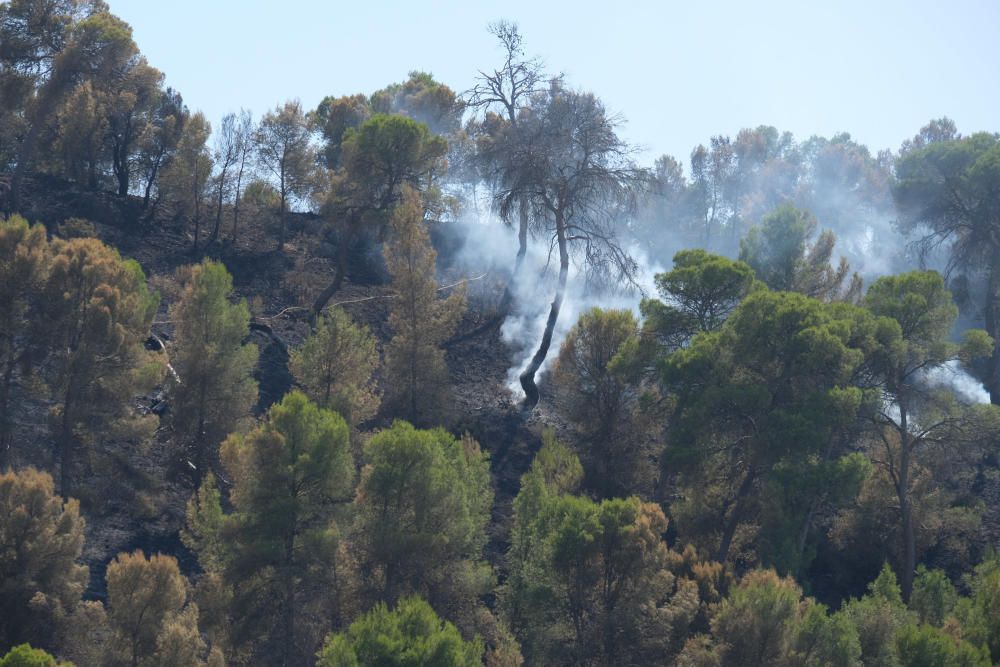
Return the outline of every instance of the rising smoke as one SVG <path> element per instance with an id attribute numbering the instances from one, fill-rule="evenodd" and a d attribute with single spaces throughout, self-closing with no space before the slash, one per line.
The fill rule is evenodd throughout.
<path id="1" fill-rule="evenodd" d="M 921 257 L 912 251 L 910 242 L 897 230 L 885 160 L 868 158 L 867 150 L 840 136 L 840 143 L 815 138 L 806 143 L 804 150 L 816 164 L 796 167 L 801 174 L 791 178 L 787 169 L 763 166 L 744 184 L 743 193 L 718 220 L 719 230 L 707 249 L 734 258 L 738 256 L 740 236 L 778 204 L 788 202 L 813 213 L 818 220 L 817 233 L 830 229 L 837 238 L 834 261 L 843 256 L 868 285 L 880 276 L 926 267 L 942 269 L 945 248 L 938 257 Z M 681 176 L 680 193 L 671 198 L 652 192 L 635 219 L 621 221 L 620 240 L 638 264 L 637 288 L 603 292 L 588 284 L 577 257 L 571 265 L 566 294 L 553 336 L 552 347 L 541 372 L 549 368 L 564 338 L 583 312 L 593 307 L 627 309 L 637 313 L 641 297 L 655 295 L 654 276 L 671 268 L 673 255 L 681 249 L 706 246 L 698 226 L 703 220 L 694 212 L 691 197 L 695 184 Z M 506 384 L 517 397 L 523 395 L 518 379 L 539 343 L 554 293 L 559 261 L 544 239 L 529 239 L 528 251 L 517 281 L 512 284 L 516 305 L 502 325 L 501 334 L 513 357 Z M 515 231 L 490 212 L 488 204 L 481 202 L 458 221 L 464 241 L 454 261 L 469 274 L 479 273 L 491 266 L 500 278 L 507 281 L 518 245 Z M 968 403 L 990 402 L 983 386 L 955 361 L 926 375 L 928 384 L 952 387 L 960 401 Z M 815 155 L 825 155 L 826 165 Z"/>

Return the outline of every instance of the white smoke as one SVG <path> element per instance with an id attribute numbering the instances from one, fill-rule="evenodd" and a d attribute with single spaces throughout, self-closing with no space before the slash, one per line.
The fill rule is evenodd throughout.
<path id="1" fill-rule="evenodd" d="M 925 372 L 922 379 L 931 387 L 943 387 L 952 389 L 959 401 L 966 404 L 990 404 L 990 396 L 982 383 L 973 377 L 961 367 L 960 362 L 956 360 L 951 360 L 942 365 L 931 369 Z"/>
<path id="2" fill-rule="evenodd" d="M 514 296 L 513 309 L 502 325 L 501 335 L 512 354 L 512 364 L 507 373 L 507 385 L 516 396 L 522 396 L 522 390 L 518 378 L 537 349 L 542 337 L 552 301 L 555 295 L 559 269 L 558 251 L 550 253 L 545 239 L 529 238 L 528 249 L 517 279 L 511 286 Z M 580 266 L 571 260 L 566 290 L 548 354 L 538 374 L 549 368 L 567 334 L 583 313 L 595 307 L 607 309 L 629 309 L 638 316 L 641 297 L 655 294 L 653 277 L 664 268 L 650 261 L 643 249 L 636 245 L 627 249 L 640 267 L 635 278 L 638 287 L 613 293 L 589 290 Z M 470 272 L 481 272 L 487 267 L 494 267 L 508 275 L 513 268 L 518 245 L 516 230 L 502 224 L 493 216 L 467 216 L 463 221 L 467 231 L 465 243 L 458 257 L 458 263 Z"/>

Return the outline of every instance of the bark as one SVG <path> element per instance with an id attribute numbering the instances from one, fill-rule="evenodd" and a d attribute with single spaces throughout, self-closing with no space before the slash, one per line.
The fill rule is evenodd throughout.
<path id="1" fill-rule="evenodd" d="M 720 563 L 725 563 L 737 528 L 742 518 L 747 498 L 752 488 L 755 477 L 755 470 L 751 467 L 747 472 L 737 492 L 733 509 L 725 526 L 715 560 Z"/>
<path id="2" fill-rule="evenodd" d="M 156 180 L 157 176 L 162 160 L 164 152 L 161 150 L 157 156 L 151 168 L 147 182 L 146 182 L 142 205 L 142 209 L 146 210 L 149 204 L 153 186 Z"/>
<path id="3" fill-rule="evenodd" d="M 908 429 L 908 416 L 906 407 L 900 404 L 900 421 L 899 425 L 900 447 L 900 457 L 898 477 L 896 484 L 896 489 L 900 507 L 903 545 L 902 554 L 902 569 L 900 579 L 900 587 L 903 601 L 908 603 L 912 593 L 916 563 L 915 528 L 913 522 L 912 506 L 909 489 L 909 472 L 910 458 L 914 443 Z"/>
<path id="4" fill-rule="evenodd" d="M 232 240 L 235 245 L 237 234 L 239 214 L 239 209 L 241 194 L 241 186 L 244 173 L 245 164 L 245 160 L 241 161 L 237 176 L 234 202 L 233 209 Z"/>
<path id="5" fill-rule="evenodd" d="M 355 235 L 353 224 L 348 224 L 338 241 L 336 271 L 334 279 L 317 297 L 312 307 L 311 317 L 314 321 L 321 313 L 329 301 L 340 288 L 345 277 L 349 246 L 353 243 Z"/>
<path id="6" fill-rule="evenodd" d="M 535 376 L 545 359 L 550 347 L 555 325 L 557 321 L 564 296 L 568 274 L 569 262 L 568 248 L 563 218 L 561 212 L 556 219 L 557 236 L 560 258 L 560 270 L 556 294 L 551 304 L 549 314 L 539 347 L 526 368 L 519 376 L 519 381 L 525 393 L 525 398 L 522 406 L 525 412 L 530 412 L 538 404 L 539 394 L 535 380 Z"/>
<path id="7" fill-rule="evenodd" d="M 214 225 L 208 243 L 214 243 L 218 237 L 222 221 L 222 214 L 225 183 L 226 173 L 229 165 L 225 165 L 220 173 L 216 207 L 216 213 Z"/>
<path id="8" fill-rule="evenodd" d="M 123 198 L 128 195 L 130 180 L 130 167 L 128 159 L 128 154 L 129 146 L 127 142 L 115 140 L 112 152 L 113 158 L 113 171 L 118 183 L 117 196 Z M 126 137 L 131 131 L 131 122 L 125 131 Z"/>

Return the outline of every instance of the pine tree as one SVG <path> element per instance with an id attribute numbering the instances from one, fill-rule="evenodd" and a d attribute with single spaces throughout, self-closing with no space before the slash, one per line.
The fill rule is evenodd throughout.
<path id="1" fill-rule="evenodd" d="M 379 362 L 374 338 L 366 327 L 356 325 L 342 309 L 333 308 L 319 321 L 316 329 L 298 350 L 292 352 L 289 366 L 294 376 L 309 397 L 321 407 L 338 412 L 353 429 L 374 415 L 378 408 L 380 399 L 372 379 Z"/>
<path id="2" fill-rule="evenodd" d="M 615 365 L 615 361 L 621 351 L 636 347 L 639 342 L 639 327 L 634 315 L 629 310 L 605 310 L 594 308 L 581 316 L 562 344 L 552 377 L 560 392 L 559 406 L 576 428 L 580 438 L 579 452 L 586 469 L 588 486 L 607 498 L 650 490 L 655 477 L 648 426 L 639 402 L 641 392 L 638 379 Z"/>
<path id="3" fill-rule="evenodd" d="M 401 420 L 373 436 L 364 449 L 367 464 L 362 473 L 356 504 L 358 515 L 352 542 L 371 597 L 391 604 L 406 594 L 421 594 L 446 617 L 457 622 L 471 618 L 476 598 L 492 586 L 492 573 L 482 559 L 493 494 L 490 485 L 488 458 L 470 436 L 457 439 L 442 429 L 420 430 Z"/>
<path id="4" fill-rule="evenodd" d="M 187 582 L 180 572 L 175 557 L 155 554 L 148 558 L 141 550 L 130 554 L 120 554 L 107 566 L 108 620 L 112 632 L 111 653 L 112 661 L 120 661 L 133 667 L 150 664 L 174 667 L 205 665 L 201 657 L 207 649 L 198 631 L 198 607 L 187 602 Z"/>
<path id="5" fill-rule="evenodd" d="M 317 662 L 318 667 L 359 667 L 363 665 L 378 665 L 384 667 L 480 667 L 485 646 L 478 638 L 465 642 L 455 625 L 441 620 L 430 605 L 418 597 L 403 599 L 396 608 L 390 611 L 384 603 L 379 603 L 369 612 L 352 623 L 346 632 L 329 636 Z"/>
<path id="6" fill-rule="evenodd" d="M 143 347 L 158 303 L 158 296 L 149 292 L 140 265 L 133 260 L 123 260 L 117 251 L 91 237 L 52 241 L 52 255 L 44 295 L 49 335 L 45 341 L 50 350 L 48 384 L 55 406 L 52 411 L 52 424 L 61 463 L 60 492 L 68 494 L 76 447 L 108 435 L 109 427 L 152 428 L 155 418 L 140 419 L 129 408 L 130 399 L 154 386 L 162 378 L 163 368 L 158 358 Z"/>
<path id="7" fill-rule="evenodd" d="M 349 429 L 345 421 L 333 412 L 317 407 L 302 393 L 294 390 L 269 410 L 266 422 L 246 434 L 232 434 L 222 445 L 222 460 L 234 484 L 230 497 L 235 511 L 228 534 L 233 552 L 225 575 L 235 591 L 234 608 L 239 626 L 237 642 L 261 642 L 257 657 L 272 656 L 284 665 L 301 665 L 313 654 L 326 630 L 327 614 L 320 610 L 341 587 L 340 538 L 336 520 L 338 506 L 352 500 L 355 470 L 349 445 Z"/>
<path id="8" fill-rule="evenodd" d="M 231 303 L 232 279 L 223 264 L 207 261 L 191 267 L 180 298 L 170 309 L 170 319 L 175 323 L 175 343 L 171 353 L 172 364 L 177 374 L 171 408 L 173 425 L 183 444 L 189 448 L 199 477 L 210 463 L 206 451 L 222 441 L 248 413 L 257 397 L 257 384 L 251 375 L 258 357 L 256 345 L 243 343 L 249 329 L 249 310 L 245 302 Z"/>
<path id="9" fill-rule="evenodd" d="M 16 215 L 5 221 L 0 221 L 0 464 L 4 461 L 6 451 L 10 443 L 13 427 L 12 418 L 18 403 L 19 379 L 33 371 L 32 357 L 41 353 L 39 344 L 44 319 L 41 315 L 43 288 L 48 271 L 49 247 L 44 227 L 40 225 L 29 226 L 26 220 Z"/>
<path id="10" fill-rule="evenodd" d="M 77 605 L 88 579 L 88 568 L 78 563 L 84 542 L 84 520 L 80 517 L 78 501 L 71 499 L 63 502 L 54 492 L 54 484 L 50 474 L 31 468 L 0 473 L 0 645 L 9 646 L 28 640 L 41 642 L 48 639 L 54 625 Z"/>
<path id="11" fill-rule="evenodd" d="M 512 542 L 508 557 L 510 576 L 501 591 L 502 606 L 522 643 L 530 664 L 649 664 L 677 653 L 707 594 L 716 588 L 708 574 L 716 571 L 701 564 L 701 573 L 683 571 L 686 557 L 670 551 L 662 538 L 668 524 L 660 507 L 634 497 L 597 502 L 573 494 L 583 474 L 578 459 L 549 433 L 529 472 L 522 478 L 521 491 L 515 501 Z"/>
<path id="12" fill-rule="evenodd" d="M 423 222 L 423 210 L 418 193 L 408 189 L 392 217 L 392 240 L 385 246 L 384 255 L 396 296 L 391 302 L 389 320 L 394 335 L 386 349 L 387 403 L 395 413 L 413 422 L 434 423 L 441 414 L 447 402 L 448 372 L 441 344 L 454 332 L 465 305 L 464 293 L 458 290 L 445 299 L 439 298 L 435 272 L 436 253 L 430 244 L 428 232 Z"/>
<path id="13" fill-rule="evenodd" d="M 4 656 L 0 657 L 0 667 L 59 667 L 65 663 L 58 662 L 54 657 L 43 650 L 33 648 L 28 644 L 21 644 L 10 649 Z"/>

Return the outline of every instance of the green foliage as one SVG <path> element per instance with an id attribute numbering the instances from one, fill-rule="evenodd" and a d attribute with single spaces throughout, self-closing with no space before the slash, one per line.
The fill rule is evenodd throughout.
<path id="1" fill-rule="evenodd" d="M 216 484 L 215 474 L 209 473 L 203 477 L 200 486 L 188 501 L 186 507 L 186 525 L 181 531 L 181 539 L 185 546 L 197 555 L 199 564 L 207 573 L 222 573 L 228 555 L 227 546 L 223 539 L 223 529 L 225 518 L 221 505 L 221 496 Z"/>
<path id="2" fill-rule="evenodd" d="M 257 396 L 257 382 L 250 376 L 259 356 L 255 344 L 242 344 L 248 333 L 249 311 L 245 301 L 231 304 L 232 278 L 221 263 L 205 260 L 200 264 L 192 266 L 181 275 L 184 284 L 180 297 L 170 308 L 170 320 L 175 323 L 174 345 L 170 352 L 172 365 L 176 373 L 172 387 L 171 420 L 183 446 L 189 448 L 199 475 L 203 474 L 209 461 L 207 449 L 216 445 L 247 415 Z"/>
<path id="3" fill-rule="evenodd" d="M 357 516 L 353 544 L 370 593 L 376 599 L 391 603 L 405 595 L 418 594 L 426 598 L 447 617 L 454 620 L 493 584 L 492 574 L 482 558 L 493 495 L 490 483 L 488 457 L 471 437 L 455 438 L 442 429 L 418 430 L 406 422 L 396 421 L 391 428 L 376 433 L 365 446 L 365 461 L 356 504 Z"/>
<path id="4" fill-rule="evenodd" d="M 559 389 L 560 407 L 577 428 L 581 441 L 579 451 L 587 469 L 588 486 L 609 497 L 651 488 L 654 474 L 650 460 L 648 424 L 639 407 L 639 391 L 637 378 L 627 376 L 623 365 L 616 366 L 612 363 L 623 351 L 638 343 L 638 324 L 633 314 L 626 310 L 603 310 L 595 308 L 583 314 L 565 338 L 553 371 L 552 380 Z"/>
<path id="5" fill-rule="evenodd" d="M 84 521 L 80 515 L 78 502 L 72 498 L 64 502 L 54 491 L 54 484 L 50 474 L 31 468 L 14 472 L 10 470 L 0 473 L 0 645 L 11 645 L 28 640 L 47 640 L 59 621 L 77 605 L 88 579 L 88 568 L 78 563 L 84 544 Z"/>
<path id="6" fill-rule="evenodd" d="M 311 119 L 314 125 L 318 127 L 325 144 L 323 154 L 327 166 L 332 169 L 338 168 L 341 164 L 341 143 L 345 133 L 348 129 L 357 127 L 371 116 L 371 111 L 367 97 L 362 94 L 334 98 L 327 96 L 321 101 L 316 110 L 312 112 Z"/>
<path id="7" fill-rule="evenodd" d="M 328 636 L 317 663 L 321 667 L 480 667 L 485 647 L 480 640 L 465 641 L 454 625 L 440 619 L 429 604 L 416 597 L 402 599 L 396 608 L 390 611 L 384 603 L 379 603 L 370 611 L 353 622 L 345 633 Z"/>
<path id="8" fill-rule="evenodd" d="M 917 561 L 917 524 L 913 513 L 919 508 L 921 468 L 932 470 L 938 467 L 930 457 L 948 446 L 963 446 L 968 450 L 995 432 L 997 421 L 988 405 L 970 408 L 958 404 L 950 392 L 928 390 L 924 383 L 924 374 L 951 361 L 986 351 L 991 343 L 982 333 L 968 336 L 964 356 L 961 346 L 949 342 L 948 336 L 958 311 L 941 276 L 934 271 L 915 271 L 880 278 L 871 285 L 863 301 L 867 309 L 892 325 L 880 346 L 870 358 L 870 367 L 886 389 L 886 400 L 895 404 L 896 412 L 880 407 L 873 408 L 872 420 L 878 435 L 874 457 L 891 481 L 899 507 L 899 543 L 901 587 L 904 599 L 910 598 Z M 930 425 L 919 430 L 913 427 L 917 419 Z"/>
<path id="9" fill-rule="evenodd" d="M 702 529 L 694 527 L 699 523 L 717 535 L 717 559 L 725 560 L 739 524 L 749 520 L 759 500 L 759 487 L 769 481 L 790 483 L 830 465 L 833 439 L 855 419 L 863 393 L 851 385 L 852 377 L 866 356 L 861 348 L 873 323 L 861 310 L 845 305 L 827 305 L 799 294 L 758 291 L 746 298 L 718 331 L 697 336 L 689 346 L 667 357 L 662 366 L 664 385 L 677 396 L 678 405 L 663 461 L 666 471 L 679 473 L 690 500 L 673 506 L 690 540 Z M 797 503 L 803 523 L 812 504 L 824 500 L 831 489 L 823 484 Z M 792 563 L 800 559 L 804 545 L 799 540 Z M 723 479 L 723 487 L 706 484 L 708 479 Z"/>
<path id="10" fill-rule="evenodd" d="M 902 601 L 900 589 L 896 576 L 889 566 L 885 565 L 878 576 L 868 587 L 868 594 L 860 599 L 854 599 L 845 603 L 842 612 L 851 622 L 857 630 L 861 648 L 862 664 L 877 667 L 894 667 L 900 665 L 895 638 L 899 631 L 912 623 L 912 618 Z"/>
<path id="11" fill-rule="evenodd" d="M 522 479 L 521 491 L 516 498 L 511 548 L 508 554 L 511 574 L 502 590 L 503 608 L 523 646 L 530 664 L 607 662 L 613 660 L 637 662 L 675 653 L 700 608 L 698 584 L 674 574 L 679 558 L 668 550 L 661 537 L 667 526 L 666 518 L 656 504 L 642 502 L 636 497 L 598 502 L 569 494 L 578 486 L 582 470 L 570 451 L 548 434 L 529 472 Z"/>
<path id="12" fill-rule="evenodd" d="M 371 97 L 371 107 L 374 112 L 386 114 L 401 114 L 427 125 L 431 132 L 440 135 L 455 133 L 460 129 L 464 104 L 449 87 L 435 80 L 430 72 L 410 71 L 407 81 L 390 85 L 383 89 L 375 92 Z"/>
<path id="13" fill-rule="evenodd" d="M 896 638 L 899 654 L 900 664 L 904 667 L 989 667 L 993 664 L 985 648 L 978 649 L 971 644 L 953 636 L 942 630 L 929 625 L 910 625 L 901 629 Z"/>
<path id="14" fill-rule="evenodd" d="M 302 393 L 294 390 L 269 410 L 266 421 L 246 434 L 233 433 L 222 445 L 222 460 L 233 485 L 230 497 L 235 513 L 224 521 L 227 546 L 231 551 L 226 563 L 226 579 L 235 591 L 232 611 L 237 623 L 237 641 L 246 645 L 261 644 L 259 656 L 275 655 L 284 662 L 299 662 L 310 653 L 328 628 L 322 620 L 311 626 L 307 623 L 313 613 L 320 617 L 330 598 L 335 597 L 341 586 L 340 532 L 337 523 L 337 503 L 346 503 L 352 496 L 355 470 L 350 449 L 348 425 L 339 415 L 316 406 Z M 279 622 L 267 612 L 278 614 Z M 214 513 L 214 505 L 208 505 L 208 511 Z"/>
<path id="15" fill-rule="evenodd" d="M 924 565 L 917 566 L 913 592 L 909 602 L 910 609 L 915 612 L 920 623 L 937 627 L 941 627 L 952 612 L 958 600 L 958 593 L 944 572 L 940 570 L 928 570 Z"/>
<path id="16" fill-rule="evenodd" d="M 356 325 L 342 309 L 335 308 L 328 311 L 318 323 L 315 330 L 298 349 L 292 352 L 289 364 L 291 372 L 313 401 L 321 407 L 338 412 L 353 429 L 376 413 L 380 400 L 372 377 L 380 361 L 374 339 L 367 327 Z"/>
<path id="17" fill-rule="evenodd" d="M 751 266 L 757 277 L 774 290 L 798 292 L 827 301 L 840 300 L 854 301 L 860 294 L 861 281 L 855 274 L 845 291 L 844 282 L 849 274 L 849 266 L 842 257 L 836 269 L 829 264 L 836 240 L 831 232 L 825 230 L 813 244 L 808 245 L 818 225 L 812 213 L 795 208 L 792 204 L 784 204 L 764 217 L 759 226 L 752 227 L 740 244 L 740 260 Z"/>
<path id="18" fill-rule="evenodd" d="M 61 663 L 57 662 L 55 658 L 43 650 L 33 648 L 28 644 L 21 644 L 10 649 L 4 656 L 0 657 L 0 667 L 58 667 Z"/>
<path id="19" fill-rule="evenodd" d="M 356 128 L 349 128 L 343 135 L 341 146 L 344 167 L 348 177 L 364 194 L 371 206 L 385 210 L 395 204 L 404 184 L 418 186 L 421 180 L 437 168 L 447 149 L 447 142 L 442 138 L 434 136 L 423 123 L 402 116 L 377 113 Z"/>
<path id="20" fill-rule="evenodd" d="M 857 632 L 848 619 L 838 614 L 828 615 L 825 608 L 810 599 L 801 600 L 801 590 L 791 579 L 778 577 L 773 571 L 756 570 L 749 573 L 722 603 L 712 621 L 711 627 L 719 665 L 726 667 L 763 667 L 769 665 L 835 666 L 852 667 L 858 664 L 861 650 Z"/>
<path id="21" fill-rule="evenodd" d="M 697 333 L 717 330 L 737 305 L 752 289 L 754 280 L 753 271 L 748 265 L 698 249 L 679 251 L 673 258 L 674 266 L 672 271 L 656 275 L 656 282 L 662 301 L 645 300 L 642 305 L 646 329 L 667 340 L 680 336 L 684 342 Z"/>
<path id="22" fill-rule="evenodd" d="M 960 600 L 955 613 L 960 619 L 964 637 L 974 644 L 987 647 L 994 662 L 1000 661 L 1000 561 L 996 554 L 990 554 L 967 578 L 968 585 L 971 590 L 971 597 Z"/>

